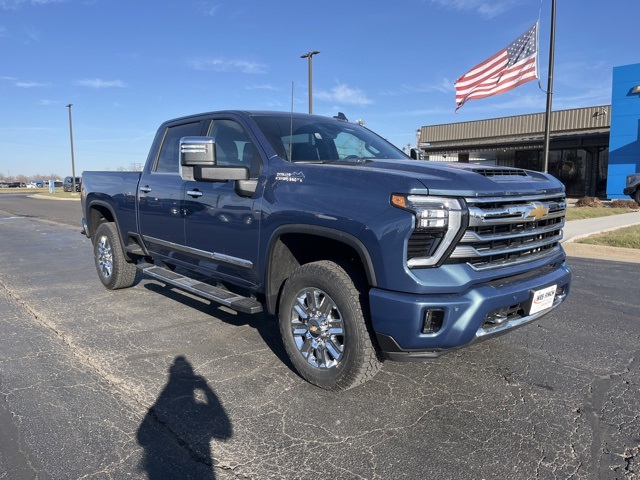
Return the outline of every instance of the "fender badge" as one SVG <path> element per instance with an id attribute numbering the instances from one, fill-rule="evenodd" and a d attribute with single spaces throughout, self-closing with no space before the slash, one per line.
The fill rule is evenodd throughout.
<path id="1" fill-rule="evenodd" d="M 305 176 L 303 172 L 280 172 L 276 174 L 275 181 L 298 182 L 303 182 Z"/>

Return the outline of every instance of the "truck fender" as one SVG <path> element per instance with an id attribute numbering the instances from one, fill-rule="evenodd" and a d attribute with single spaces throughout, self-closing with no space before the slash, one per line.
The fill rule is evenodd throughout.
<path id="1" fill-rule="evenodd" d="M 359 257 L 369 285 L 373 287 L 377 286 L 377 282 L 374 265 L 368 250 L 361 240 L 351 234 L 338 230 L 321 226 L 301 224 L 288 224 L 277 228 L 274 232 L 268 245 L 265 266 L 265 296 L 267 311 L 275 314 L 281 288 L 284 282 L 297 267 L 302 263 L 282 240 L 283 236 L 291 234 L 298 234 L 326 238 L 345 245 L 353 250 Z M 325 255 L 324 259 L 331 259 Z"/>
<path id="2" fill-rule="evenodd" d="M 127 251 L 125 239 L 116 214 L 110 203 L 99 200 L 89 201 L 86 210 L 87 216 L 86 220 L 87 226 L 85 234 L 91 239 L 99 225 L 105 221 L 114 223 L 119 233 L 119 238 L 123 251 Z M 101 215 L 97 217 L 90 213 L 95 210 Z"/>

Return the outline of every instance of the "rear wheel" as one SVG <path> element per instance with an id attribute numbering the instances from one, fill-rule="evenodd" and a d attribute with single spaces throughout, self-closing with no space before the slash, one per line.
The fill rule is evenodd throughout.
<path id="1" fill-rule="evenodd" d="M 280 303 L 279 315 L 280 329 L 284 345 L 291 360 L 300 375 L 311 383 L 327 390 L 345 390 L 360 384 L 373 377 L 381 366 L 365 316 L 368 312 L 366 285 L 357 272 L 329 261 L 320 261 L 301 266 L 286 280 Z"/>
<path id="2" fill-rule="evenodd" d="M 94 236 L 94 255 L 95 263 L 99 278 L 105 287 L 112 290 L 129 287 L 134 283 L 136 272 L 136 268 L 134 264 L 127 262 L 120 241 L 117 229 L 114 223 L 102 223 L 97 229 Z"/>

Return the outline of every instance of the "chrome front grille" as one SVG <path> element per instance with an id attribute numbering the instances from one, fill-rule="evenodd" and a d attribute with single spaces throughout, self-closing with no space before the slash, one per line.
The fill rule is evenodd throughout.
<path id="1" fill-rule="evenodd" d="M 559 251 L 566 210 L 566 200 L 564 195 L 543 195 L 517 198 L 465 198 L 469 211 L 469 225 L 462 238 L 451 255 L 449 261 L 458 263 L 462 262 L 467 263 L 477 270 L 482 270 L 515 265 L 550 256 Z"/>

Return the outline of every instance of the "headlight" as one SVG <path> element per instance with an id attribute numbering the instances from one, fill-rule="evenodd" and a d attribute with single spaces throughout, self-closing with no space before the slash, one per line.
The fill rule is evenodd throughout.
<path id="1" fill-rule="evenodd" d="M 462 201 L 453 198 L 395 194 L 391 196 L 391 204 L 395 206 L 412 212 L 415 216 L 415 226 L 414 231 L 409 240 L 407 248 L 407 264 L 410 268 L 419 267 L 427 267 L 436 265 L 449 250 L 462 227 L 462 221 L 464 209 Z"/>

